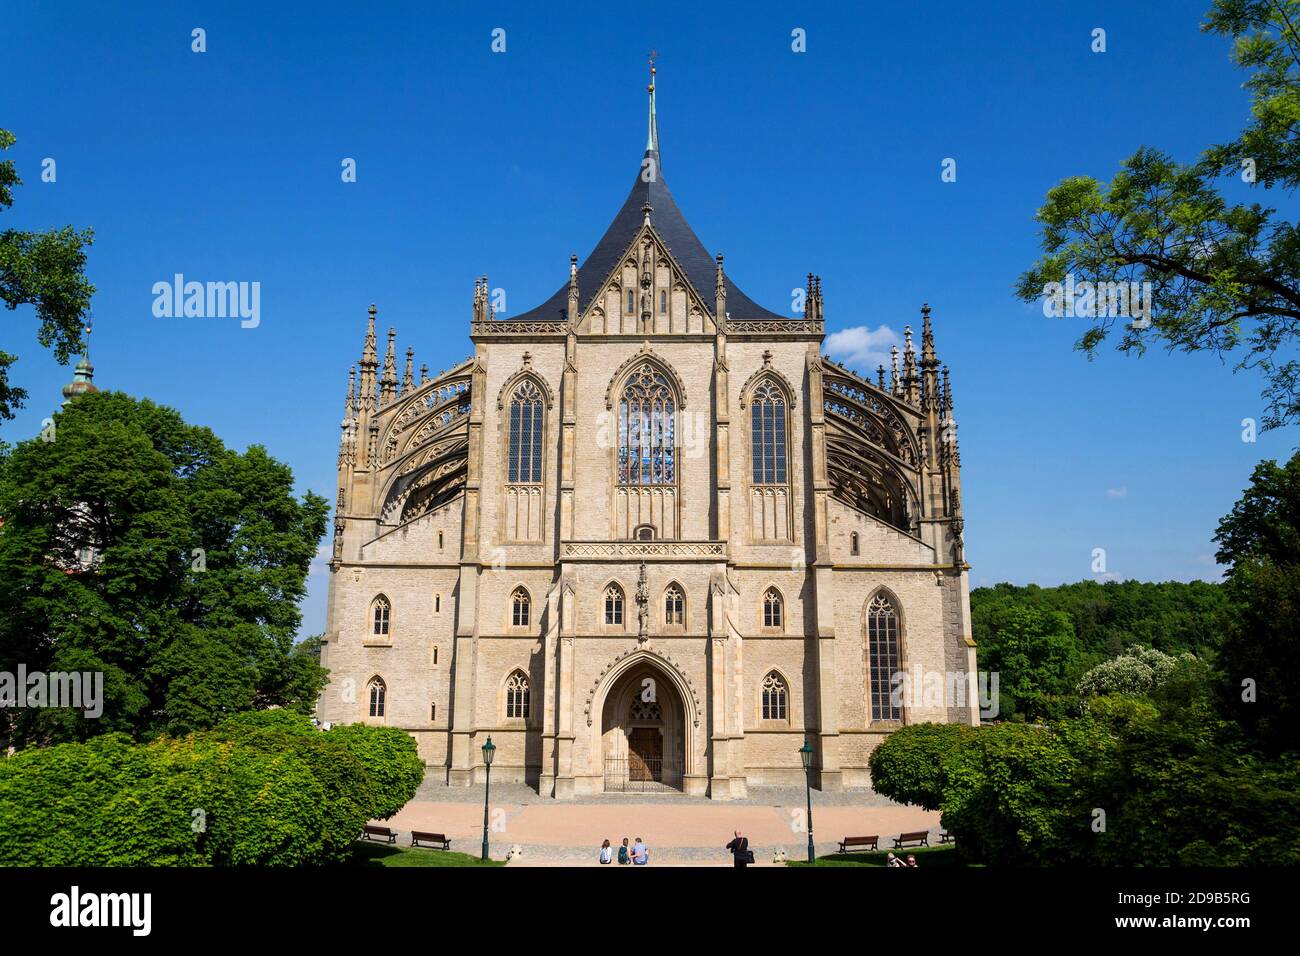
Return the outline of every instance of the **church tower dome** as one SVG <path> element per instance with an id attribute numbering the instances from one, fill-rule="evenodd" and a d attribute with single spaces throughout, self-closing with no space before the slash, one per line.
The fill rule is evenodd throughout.
<path id="1" fill-rule="evenodd" d="M 74 371 L 73 380 L 64 386 L 61 391 L 64 397 L 61 407 L 66 407 L 71 400 L 81 395 L 97 392 L 97 387 L 93 384 L 94 368 L 89 359 L 89 337 L 91 329 L 88 324 L 85 330 L 87 337 L 87 344 L 84 352 Z"/>

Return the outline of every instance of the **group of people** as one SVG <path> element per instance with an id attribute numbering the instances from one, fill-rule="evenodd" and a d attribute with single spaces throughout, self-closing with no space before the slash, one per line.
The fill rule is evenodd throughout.
<path id="1" fill-rule="evenodd" d="M 604 840 L 599 851 L 599 864 L 612 864 L 616 858 L 618 865 L 647 865 L 651 854 L 639 835 L 630 846 L 628 838 L 624 837 L 616 853 L 609 840 Z M 733 839 L 724 847 L 733 854 L 733 863 L 735 867 L 743 868 L 754 862 L 753 852 L 749 850 L 747 839 L 737 829 L 733 834 Z"/>
<path id="2" fill-rule="evenodd" d="M 621 844 L 617 850 L 617 862 L 621 865 L 646 865 L 649 861 L 649 851 L 639 835 L 629 847 L 629 839 L 624 837 Z M 610 841 L 605 839 L 600 849 L 599 860 L 600 864 L 609 864 L 613 862 L 615 857 Z"/>
<path id="3" fill-rule="evenodd" d="M 630 846 L 628 838 L 624 837 L 616 853 L 609 840 L 604 840 L 599 852 L 599 864 L 611 864 L 616 860 L 619 865 L 647 865 L 650 857 L 649 850 L 639 835 Z M 747 839 L 740 831 L 736 829 L 733 833 L 733 838 L 724 848 L 732 853 L 734 867 L 744 868 L 755 861 Z M 889 851 L 886 862 L 887 867 L 918 868 L 915 854 L 908 854 L 906 860 Z"/>

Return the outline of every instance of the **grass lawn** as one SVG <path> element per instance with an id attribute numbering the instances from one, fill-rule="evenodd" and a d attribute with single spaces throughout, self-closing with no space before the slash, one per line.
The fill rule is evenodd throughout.
<path id="1" fill-rule="evenodd" d="M 955 847 L 951 846 L 912 848 L 894 852 L 905 859 L 908 854 L 915 854 L 919 868 L 964 866 L 957 856 Z M 841 854 L 836 853 L 818 858 L 813 865 L 819 867 L 853 866 L 885 867 L 889 850 L 884 851 Z M 809 867 L 806 861 L 787 860 L 787 866 Z"/>
<path id="2" fill-rule="evenodd" d="M 348 866 L 417 867 L 500 867 L 505 865 L 503 861 L 491 860 L 485 862 L 476 856 L 452 851 L 423 848 L 405 848 L 394 845 L 358 842 L 354 844 L 352 859 L 348 862 Z"/>

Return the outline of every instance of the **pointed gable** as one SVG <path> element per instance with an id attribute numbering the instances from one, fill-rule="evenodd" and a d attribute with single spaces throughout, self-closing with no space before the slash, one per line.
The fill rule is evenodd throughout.
<path id="1" fill-rule="evenodd" d="M 651 125 L 647 148 L 627 198 L 605 233 L 578 269 L 579 315 L 585 315 L 637 238 L 644 221 L 643 206 L 650 205 L 654 230 L 711 315 L 714 311 L 716 263 L 684 217 L 667 186 L 660 160 L 651 89 Z M 727 310 L 732 319 L 789 319 L 755 304 L 725 273 Z M 541 305 L 513 318 L 520 321 L 561 320 L 567 319 L 568 287 L 567 282 Z"/>

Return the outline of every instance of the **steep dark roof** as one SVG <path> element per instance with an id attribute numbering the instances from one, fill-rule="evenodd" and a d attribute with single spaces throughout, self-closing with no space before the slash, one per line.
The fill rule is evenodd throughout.
<path id="1" fill-rule="evenodd" d="M 646 182 L 639 167 L 631 191 L 608 229 L 578 270 L 580 312 L 585 311 L 594 296 L 600 291 L 643 223 L 643 205 L 651 205 L 651 223 L 696 290 L 712 310 L 714 302 L 716 263 L 682 215 L 664 180 L 657 150 L 648 148 L 644 157 L 653 157 L 658 174 L 652 182 Z M 732 319 L 779 319 L 786 318 L 760 306 L 741 291 L 724 271 L 727 293 L 727 311 Z M 567 318 L 568 286 L 567 281 L 544 304 L 512 318 L 516 320 L 546 320 Z"/>

